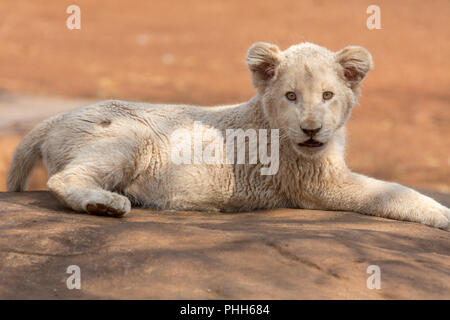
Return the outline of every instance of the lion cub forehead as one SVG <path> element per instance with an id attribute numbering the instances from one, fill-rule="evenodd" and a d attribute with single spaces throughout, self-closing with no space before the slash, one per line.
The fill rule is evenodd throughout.
<path id="1" fill-rule="evenodd" d="M 284 55 L 287 60 L 296 60 L 300 58 L 317 58 L 324 61 L 333 61 L 334 57 L 334 53 L 331 51 L 325 48 L 315 44 L 307 42 L 301 43 L 290 47 L 283 52 Z"/>

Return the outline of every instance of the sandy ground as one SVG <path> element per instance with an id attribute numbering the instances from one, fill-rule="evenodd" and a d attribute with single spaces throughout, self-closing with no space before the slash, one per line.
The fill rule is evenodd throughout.
<path id="1" fill-rule="evenodd" d="M 311 41 L 335 50 L 350 44 L 363 45 L 372 52 L 376 66 L 365 81 L 360 106 L 356 107 L 349 125 L 348 162 L 353 169 L 369 175 L 410 185 L 450 192 L 450 156 L 448 144 L 450 136 L 450 96 L 448 92 L 450 85 L 450 30 L 448 26 L 450 2 L 446 0 L 426 1 L 376 1 L 381 9 L 382 30 L 367 30 L 366 25 L 366 8 L 374 1 L 269 1 L 247 2 L 234 0 L 217 2 L 203 0 L 163 1 L 77 1 L 82 13 L 81 30 L 69 30 L 65 27 L 66 9 L 73 1 L 17 1 L 0 2 L 0 42 L 0 89 L 7 94 L 0 95 L 0 102 L 9 106 L 0 110 L 0 124 L 5 128 L 0 135 L 0 190 L 4 190 L 4 179 L 12 150 L 37 116 L 41 116 L 83 104 L 84 99 L 96 100 L 114 98 L 153 102 L 181 102 L 205 105 L 232 103 L 248 100 L 253 94 L 244 58 L 247 49 L 253 41 L 267 41 L 276 43 L 282 48 L 303 41 Z M 41 171 L 32 181 L 31 188 L 44 188 L 45 174 Z"/>

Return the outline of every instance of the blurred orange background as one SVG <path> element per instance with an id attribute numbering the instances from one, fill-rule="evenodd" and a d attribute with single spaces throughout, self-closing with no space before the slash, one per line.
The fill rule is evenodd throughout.
<path id="1" fill-rule="evenodd" d="M 135 101 L 184 103 L 206 105 L 242 102 L 254 95 L 245 61 L 246 50 L 255 40 L 277 43 L 282 49 L 303 41 L 313 42 L 336 51 L 348 45 L 362 45 L 372 53 L 376 65 L 363 84 L 360 105 L 356 106 L 348 126 L 348 164 L 356 171 L 379 178 L 450 193 L 450 107 L 450 58 L 450 30 L 449 26 L 450 2 L 446 0 L 424 1 L 349 1 L 327 0 L 264 1 L 211 0 L 155 1 L 142 0 L 128 1 L 3 0 L 0 4 L 0 190 L 5 190 L 5 178 L 12 152 L 24 134 L 42 117 L 93 101 L 112 98 Z M 69 30 L 66 26 L 67 6 L 77 4 L 81 10 L 81 30 Z M 381 30 L 368 30 L 366 8 L 374 3 L 381 8 Z M 31 189 L 45 189 L 45 171 L 39 167 L 31 181 Z"/>

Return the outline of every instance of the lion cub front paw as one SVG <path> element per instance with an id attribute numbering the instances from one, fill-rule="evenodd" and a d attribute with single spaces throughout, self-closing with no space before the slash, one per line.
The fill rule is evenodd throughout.
<path id="1" fill-rule="evenodd" d="M 428 220 L 426 224 L 445 230 L 450 231 L 450 209 L 444 206 L 439 204 L 436 204 L 423 209 L 426 214 L 426 217 L 430 219 Z"/>
<path id="2" fill-rule="evenodd" d="M 130 212 L 131 208 L 131 204 L 128 198 L 124 196 L 116 194 L 106 194 L 106 193 L 99 196 L 93 197 L 93 199 L 88 199 L 84 204 L 85 211 L 91 214 L 98 215 L 107 215 L 116 217 L 120 217 L 125 215 Z"/>
<path id="3" fill-rule="evenodd" d="M 442 229 L 449 231 L 450 231 L 450 209 L 444 206 L 442 206 L 442 212 L 443 216 L 447 218 L 447 226 Z"/>

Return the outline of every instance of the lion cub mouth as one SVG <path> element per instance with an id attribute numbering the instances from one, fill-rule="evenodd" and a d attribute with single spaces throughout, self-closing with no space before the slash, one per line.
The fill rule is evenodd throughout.
<path id="1" fill-rule="evenodd" d="M 324 143 L 317 141 L 311 138 L 310 139 L 301 143 L 298 143 L 299 146 L 305 147 L 309 147 L 313 148 L 316 147 L 320 147 L 324 145 Z"/>

